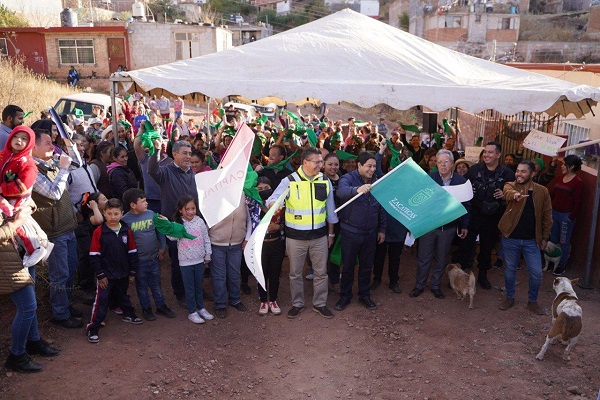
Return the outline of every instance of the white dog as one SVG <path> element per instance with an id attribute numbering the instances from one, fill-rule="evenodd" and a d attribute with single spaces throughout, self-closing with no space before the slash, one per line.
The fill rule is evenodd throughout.
<path id="1" fill-rule="evenodd" d="M 543 251 L 544 256 L 545 264 L 543 271 L 549 271 L 549 264 L 553 262 L 553 269 L 554 271 L 557 267 L 562 255 L 560 246 L 548 241 L 546 247 Z"/>
<path id="2" fill-rule="evenodd" d="M 577 296 L 573 289 L 572 284 L 576 283 L 578 279 L 573 280 L 563 277 L 559 277 L 554 280 L 553 287 L 557 295 L 553 302 L 552 313 L 552 324 L 548 333 L 544 344 L 535 359 L 543 360 L 549 344 L 554 344 L 559 337 L 561 342 L 567 345 L 563 358 L 565 360 L 570 360 L 570 351 L 577 342 L 582 328 L 582 310 L 577 301 Z"/>

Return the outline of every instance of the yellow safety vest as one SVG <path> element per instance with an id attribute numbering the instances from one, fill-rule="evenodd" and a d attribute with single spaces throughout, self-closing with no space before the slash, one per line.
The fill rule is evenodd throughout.
<path id="1" fill-rule="evenodd" d="M 322 228 L 326 226 L 326 203 L 330 188 L 328 180 L 320 173 L 311 180 L 303 172 L 301 168 L 287 177 L 290 181 L 290 190 L 286 200 L 285 215 L 285 221 L 286 227 L 298 230 L 306 231 Z"/>

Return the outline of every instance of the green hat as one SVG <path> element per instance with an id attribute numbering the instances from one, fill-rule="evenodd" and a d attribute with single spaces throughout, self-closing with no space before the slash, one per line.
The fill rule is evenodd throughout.
<path id="1" fill-rule="evenodd" d="M 544 160 L 541 158 L 535 158 L 532 160 L 536 163 L 537 163 L 541 170 L 545 169 L 546 166 Z"/>
<path id="2" fill-rule="evenodd" d="M 320 128 L 322 128 L 326 127 L 326 123 L 325 122 L 321 122 L 319 125 Z"/>
<path id="3" fill-rule="evenodd" d="M 81 109 L 75 108 L 73 110 L 73 114 L 77 117 L 83 117 L 84 115 L 83 111 Z"/>

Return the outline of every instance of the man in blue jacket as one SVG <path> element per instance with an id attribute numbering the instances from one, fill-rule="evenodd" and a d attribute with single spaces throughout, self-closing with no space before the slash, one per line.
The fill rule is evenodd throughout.
<path id="1" fill-rule="evenodd" d="M 373 309 L 377 306 L 370 296 L 370 280 L 374 261 L 376 245 L 383 242 L 385 238 L 386 218 L 383 208 L 369 192 L 375 180 L 376 161 L 375 156 L 364 151 L 358 157 L 356 171 L 341 176 L 336 193 L 342 202 L 346 202 L 358 193 L 363 193 L 360 197 L 339 212 L 338 216 L 341 228 L 341 244 L 343 267 L 340 290 L 340 298 L 334 307 L 339 311 L 343 310 L 351 301 L 355 264 L 357 257 L 359 262 L 358 277 L 358 294 L 359 300 L 367 309 Z"/>
<path id="2" fill-rule="evenodd" d="M 470 202 L 462 202 L 463 206 L 467 209 L 467 213 L 458 219 L 431 231 L 420 237 L 418 251 L 418 266 L 416 276 L 416 285 L 409 295 L 411 297 L 416 297 L 423 293 L 433 261 L 433 271 L 430 283 L 430 287 L 431 291 L 436 298 L 441 299 L 445 297 L 440 288 L 442 277 L 452 242 L 457 233 L 462 240 L 467 236 L 467 229 L 469 221 L 469 216 Z M 436 156 L 438 170 L 429 174 L 431 178 L 441 186 L 448 186 L 459 185 L 465 183 L 466 179 L 458 174 L 453 172 L 454 162 L 453 155 L 451 151 L 443 149 L 439 151 Z"/>

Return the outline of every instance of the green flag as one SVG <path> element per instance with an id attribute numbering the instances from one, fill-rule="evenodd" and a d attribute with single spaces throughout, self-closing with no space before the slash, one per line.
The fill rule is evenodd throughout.
<path id="1" fill-rule="evenodd" d="M 297 125 L 302 123 L 300 119 L 297 115 L 292 112 L 288 111 L 286 111 L 287 116 L 289 116 Z"/>
<path id="2" fill-rule="evenodd" d="M 397 150 L 394 146 L 390 139 L 386 139 L 387 146 L 391 153 L 390 164 L 390 168 L 392 169 L 399 165 L 400 163 L 400 156 L 399 158 L 400 151 Z"/>
<path id="3" fill-rule="evenodd" d="M 256 123 L 262 125 L 264 125 L 268 120 L 268 116 L 263 114 L 261 117 L 256 120 Z"/>
<path id="4" fill-rule="evenodd" d="M 356 159 L 359 157 L 355 155 L 341 150 L 336 150 L 335 153 L 339 160 L 342 161 L 348 160 L 351 159 Z"/>
<path id="5" fill-rule="evenodd" d="M 466 210 L 459 201 L 452 196 L 425 173 L 410 157 L 404 162 L 373 184 L 370 192 L 390 215 L 401 223 L 417 238 L 466 214 Z"/>
<path id="6" fill-rule="evenodd" d="M 253 199 L 262 205 L 263 203 L 258 191 L 257 187 L 257 183 L 258 175 L 252 168 L 250 163 L 248 163 L 246 178 L 244 182 L 243 190 L 245 195 Z"/>
<path id="7" fill-rule="evenodd" d="M 155 213 L 153 219 L 154 225 L 158 232 L 162 234 L 177 238 L 195 239 L 197 237 L 187 233 L 185 227 L 181 224 L 164 219 L 159 216 L 159 214 Z"/>
<path id="8" fill-rule="evenodd" d="M 306 131 L 308 139 L 308 141 L 312 147 L 316 147 L 318 140 L 314 130 L 311 128 L 307 128 Z"/>
<path id="9" fill-rule="evenodd" d="M 419 133 L 420 132 L 419 128 L 415 125 L 408 125 L 400 124 L 402 128 L 406 131 L 410 131 L 415 133 Z"/>
<path id="10" fill-rule="evenodd" d="M 481 136 L 479 136 L 476 141 L 475 147 L 481 147 L 483 141 L 483 137 Z"/>
<path id="11" fill-rule="evenodd" d="M 445 118 L 442 120 L 443 124 L 443 128 L 445 133 L 450 137 L 452 136 L 452 131 L 450 126 L 446 118 Z"/>
<path id="12" fill-rule="evenodd" d="M 141 146 L 149 150 L 149 154 L 150 156 L 154 155 L 155 151 L 154 142 L 156 140 L 161 140 L 162 138 L 158 131 L 154 129 L 153 124 L 149 121 L 144 121 L 144 132 L 138 135 L 140 138 L 140 142 Z"/>

